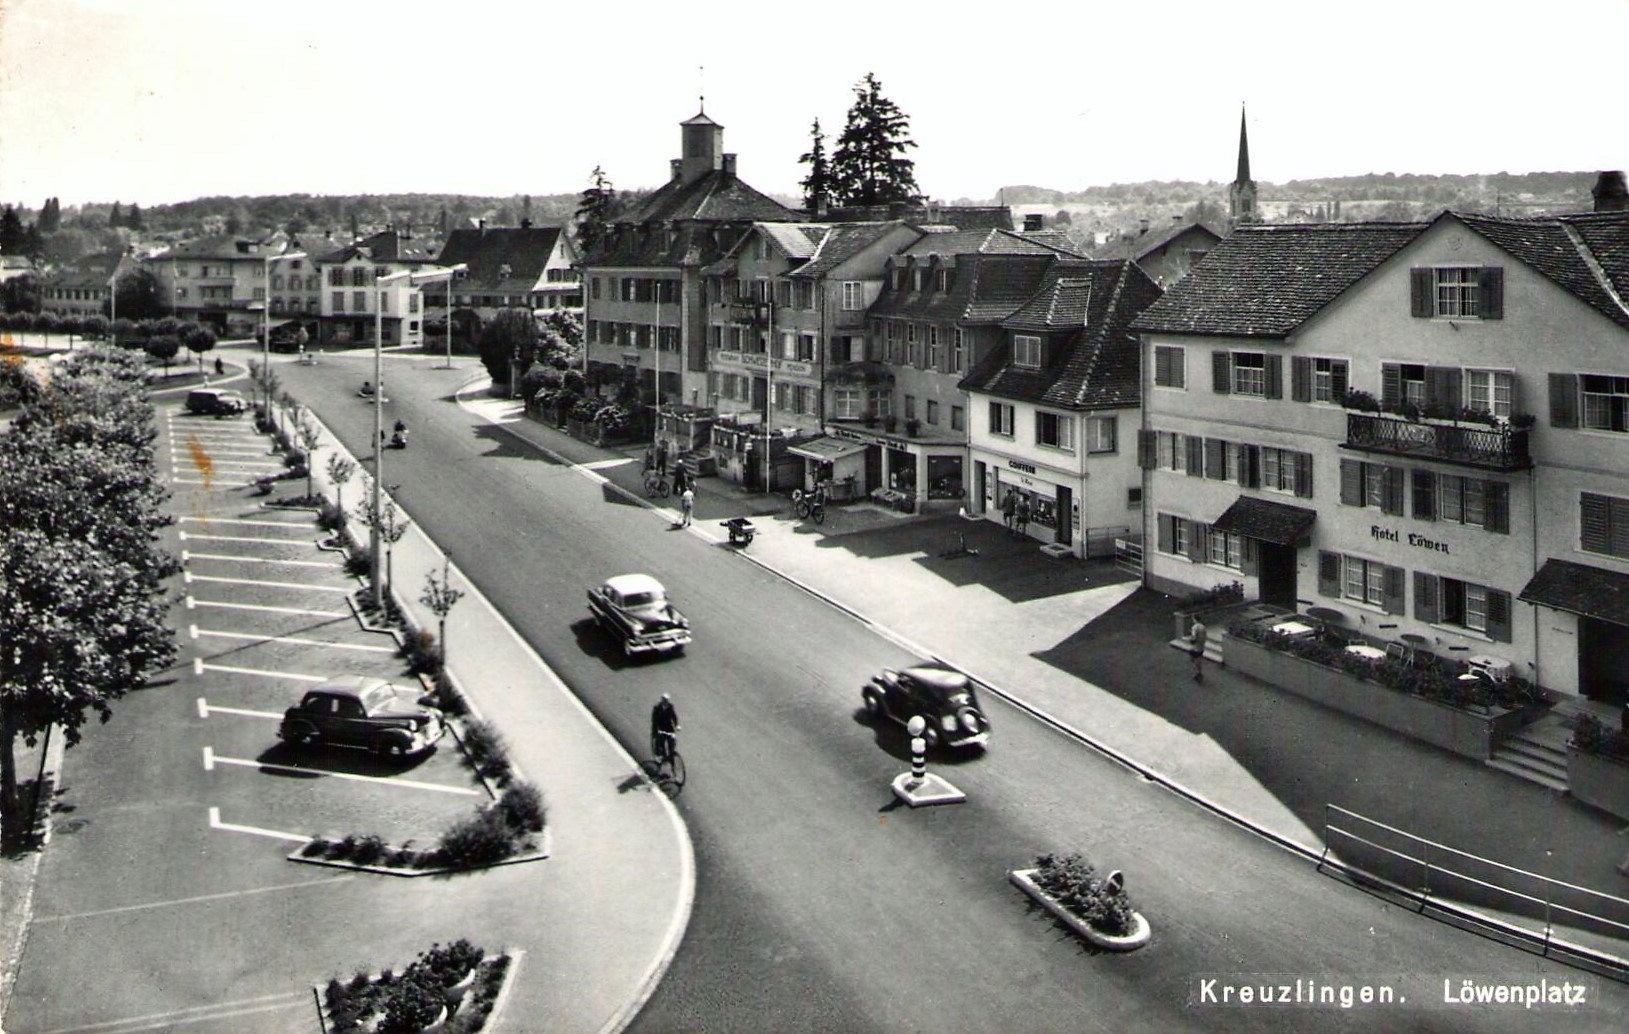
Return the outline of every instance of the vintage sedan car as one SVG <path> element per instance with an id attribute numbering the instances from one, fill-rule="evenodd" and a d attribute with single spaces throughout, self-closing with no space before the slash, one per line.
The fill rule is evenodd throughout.
<path id="1" fill-rule="evenodd" d="M 402 756 L 419 753 L 433 747 L 445 729 L 443 715 L 422 691 L 400 687 L 383 679 L 351 675 L 324 682 L 306 691 L 299 704 L 286 710 L 280 728 L 280 738 L 296 746 L 330 743 L 367 748 L 383 756 Z"/>
<path id="2" fill-rule="evenodd" d="M 624 653 L 630 657 L 646 653 L 679 652 L 691 642 L 690 622 L 672 606 L 661 583 L 646 574 L 627 574 L 611 578 L 601 585 L 587 590 L 588 606 L 598 623 L 621 643 Z"/>
<path id="3" fill-rule="evenodd" d="M 186 399 L 185 406 L 187 412 L 200 415 L 231 416 L 240 414 L 246 411 L 248 407 L 247 401 L 242 394 L 236 391 L 210 388 L 190 391 Z"/>
<path id="4" fill-rule="evenodd" d="M 942 744 L 955 748 L 982 748 L 987 745 L 990 731 L 989 722 L 980 707 L 970 679 L 959 672 L 935 666 L 921 665 L 898 670 L 885 669 L 861 689 L 862 700 L 868 714 L 891 719 L 903 725 L 919 714 L 927 724 L 922 737 L 930 749 Z"/>

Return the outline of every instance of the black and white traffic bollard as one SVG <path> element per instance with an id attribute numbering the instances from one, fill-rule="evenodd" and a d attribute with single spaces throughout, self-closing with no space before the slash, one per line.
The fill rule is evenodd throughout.
<path id="1" fill-rule="evenodd" d="M 901 773 L 891 782 L 895 796 L 913 807 L 964 802 L 967 796 L 940 776 L 928 774 L 926 768 L 926 720 L 921 716 L 913 716 L 907 723 L 907 730 L 911 737 L 910 745 L 912 767 L 910 773 Z"/>
<path id="2" fill-rule="evenodd" d="M 907 730 L 912 737 L 910 742 L 912 766 L 911 778 L 909 784 L 913 788 L 922 785 L 926 779 L 926 742 L 923 736 L 926 726 L 925 719 L 919 715 L 911 717 L 907 724 Z"/>

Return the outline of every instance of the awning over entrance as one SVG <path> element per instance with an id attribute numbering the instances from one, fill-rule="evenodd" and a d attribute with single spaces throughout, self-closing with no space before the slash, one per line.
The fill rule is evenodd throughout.
<path id="1" fill-rule="evenodd" d="M 1316 517 L 1315 510 L 1249 497 L 1239 497 L 1212 525 L 1212 529 L 1230 532 L 1276 545 L 1293 546 L 1313 523 Z"/>
<path id="2" fill-rule="evenodd" d="M 817 438 L 789 447 L 787 451 L 792 454 L 824 462 L 830 462 L 865 451 L 866 444 L 827 436 Z"/>
<path id="3" fill-rule="evenodd" d="M 1568 561 L 1548 559 L 1517 597 L 1522 601 L 1616 624 L 1629 626 L 1629 575 L 1622 574 Z"/>

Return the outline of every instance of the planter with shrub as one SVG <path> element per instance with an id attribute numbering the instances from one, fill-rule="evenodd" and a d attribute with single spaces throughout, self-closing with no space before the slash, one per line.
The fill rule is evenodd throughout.
<path id="1" fill-rule="evenodd" d="M 381 1034 L 417 1034 L 428 1031 L 445 1031 L 451 1034 L 467 1034 L 486 1029 L 493 1019 L 492 1012 L 514 971 L 513 960 L 506 954 L 486 956 L 481 949 L 463 938 L 444 947 L 438 944 L 424 952 L 399 975 L 388 970 L 376 975 L 357 973 L 348 982 L 333 978 L 318 992 L 323 1011 L 322 1028 L 332 1034 L 357 1034 L 364 1031 L 377 1031 Z"/>
<path id="2" fill-rule="evenodd" d="M 1572 739 L 1567 748 L 1567 764 L 1569 791 L 1575 799 L 1623 819 L 1629 819 L 1629 731 L 1610 732 L 1595 715 L 1584 713 L 1577 717 Z"/>
<path id="3" fill-rule="evenodd" d="M 1144 946 L 1151 938 L 1151 929 L 1147 921 L 1133 906 L 1118 874 L 1102 876 L 1078 853 L 1061 856 L 1048 853 L 1037 856 L 1032 867 L 1009 872 L 1010 880 L 1053 916 L 1097 947 L 1114 951 L 1129 951 Z"/>
<path id="4" fill-rule="evenodd" d="M 394 846 L 373 835 L 315 838 L 287 858 L 292 861 L 334 867 L 356 869 L 385 875 L 422 876 L 472 870 L 513 862 L 543 860 L 549 855 L 546 831 L 546 809 L 539 791 L 529 783 L 517 782 L 509 786 L 495 802 L 450 825 L 433 848 L 416 849 L 411 841 Z"/>

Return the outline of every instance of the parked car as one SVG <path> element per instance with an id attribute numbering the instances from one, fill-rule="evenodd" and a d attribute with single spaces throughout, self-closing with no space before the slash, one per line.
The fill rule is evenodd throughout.
<path id="1" fill-rule="evenodd" d="M 238 391 L 207 388 L 194 390 L 188 393 L 185 406 L 187 412 L 202 415 L 229 416 L 242 414 L 248 407 L 247 401 Z"/>
<path id="2" fill-rule="evenodd" d="M 922 665 L 897 670 L 885 669 L 861 689 L 863 705 L 870 715 L 888 718 L 904 726 L 912 716 L 921 715 L 927 724 L 922 737 L 930 749 L 942 744 L 955 748 L 986 747 L 990 731 L 989 723 L 978 703 L 974 689 L 968 677 L 959 672 L 934 666 Z"/>
<path id="3" fill-rule="evenodd" d="M 330 743 L 367 748 L 383 756 L 405 756 L 432 748 L 445 729 L 443 716 L 426 695 L 375 677 L 347 676 L 324 682 L 307 691 L 299 704 L 286 710 L 280 728 L 280 738 L 296 747 Z"/>
<path id="4" fill-rule="evenodd" d="M 620 642 L 625 654 L 630 657 L 643 653 L 670 651 L 678 653 L 691 641 L 689 621 L 672 606 L 661 583 L 646 574 L 627 574 L 611 578 L 600 586 L 587 590 L 588 606 L 600 625 Z"/>

